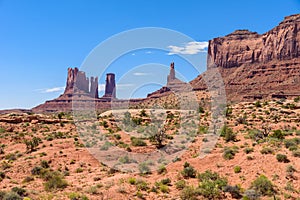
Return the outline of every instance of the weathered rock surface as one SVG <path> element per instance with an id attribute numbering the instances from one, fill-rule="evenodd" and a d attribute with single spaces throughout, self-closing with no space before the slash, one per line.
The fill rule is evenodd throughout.
<path id="1" fill-rule="evenodd" d="M 268 98 L 281 98 L 299 96 L 300 94 L 300 42 L 300 33 L 298 30 L 300 26 L 300 14 L 286 17 L 280 24 L 271 30 L 261 35 L 247 30 L 238 30 L 224 37 L 216 38 L 209 41 L 208 54 L 208 69 L 217 67 L 223 78 L 226 90 L 228 100 L 239 101 Z M 196 90 L 202 90 L 206 89 L 205 83 L 201 76 L 190 82 Z"/>

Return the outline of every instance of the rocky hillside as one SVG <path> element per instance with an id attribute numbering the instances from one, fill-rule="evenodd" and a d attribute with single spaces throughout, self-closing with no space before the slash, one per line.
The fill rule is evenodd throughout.
<path id="1" fill-rule="evenodd" d="M 251 32 L 247 30 L 238 30 L 224 37 L 215 38 L 209 41 L 208 54 L 208 70 L 214 67 L 218 68 L 223 78 L 226 89 L 228 100 L 241 101 L 252 99 L 272 98 L 276 97 L 281 98 L 298 96 L 300 94 L 299 90 L 300 82 L 299 76 L 300 72 L 300 32 L 298 31 L 300 24 L 300 14 L 287 16 L 280 24 L 271 30 L 261 35 L 255 32 Z M 192 86 L 197 90 L 204 89 L 205 84 L 200 76 L 191 82 Z"/>

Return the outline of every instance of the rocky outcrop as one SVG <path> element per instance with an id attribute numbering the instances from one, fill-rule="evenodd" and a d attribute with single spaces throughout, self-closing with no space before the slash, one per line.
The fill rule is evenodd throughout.
<path id="1" fill-rule="evenodd" d="M 105 93 L 103 97 L 108 98 L 116 98 L 116 89 L 115 78 L 115 74 L 112 73 L 108 73 L 106 76 Z"/>
<path id="2" fill-rule="evenodd" d="M 294 15 L 287 17 L 275 28 L 264 34 L 260 35 L 255 32 L 251 32 L 247 30 L 238 30 L 224 37 L 214 39 L 209 41 L 208 54 L 208 67 L 213 63 L 219 67 L 227 68 L 238 67 L 244 64 L 266 63 L 272 61 L 277 60 L 281 61 L 296 58 L 300 55 L 300 33 L 298 30 L 300 27 L 300 15 Z"/>
<path id="3" fill-rule="evenodd" d="M 68 67 L 68 72 L 66 86 L 64 93 L 65 94 L 70 94 L 79 93 L 82 95 L 86 95 L 90 96 L 94 98 L 98 98 L 98 77 L 90 77 L 90 79 L 87 77 L 86 76 L 85 72 L 77 70 L 79 69 L 77 68 L 73 68 L 75 69 L 69 68 Z"/>
<path id="4" fill-rule="evenodd" d="M 175 93 L 185 91 L 191 90 L 191 89 L 188 84 L 176 78 L 175 71 L 175 65 L 173 61 L 170 65 L 170 72 L 168 76 L 167 77 L 167 84 L 160 89 L 154 92 L 147 95 L 148 98 L 158 98 L 164 95 L 167 95 L 171 93 L 171 92 Z"/>
<path id="5" fill-rule="evenodd" d="M 207 64 L 208 69 L 217 67 L 223 78 L 228 100 L 233 101 L 239 101 L 280 97 L 294 97 L 300 95 L 299 86 L 300 88 L 300 46 L 300 33 L 298 29 L 300 26 L 300 14 L 286 17 L 280 24 L 271 30 L 261 35 L 247 30 L 238 30 L 224 37 L 216 38 L 209 41 L 208 54 L 208 60 Z M 203 80 L 200 76 L 191 82 L 195 90 L 207 89 Z"/>

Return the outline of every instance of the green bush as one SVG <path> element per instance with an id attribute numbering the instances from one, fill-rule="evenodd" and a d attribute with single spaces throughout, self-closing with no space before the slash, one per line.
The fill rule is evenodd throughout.
<path id="1" fill-rule="evenodd" d="M 160 191 L 163 193 L 168 193 L 169 191 L 169 187 L 167 185 L 163 185 L 163 184 L 159 186 Z"/>
<path id="2" fill-rule="evenodd" d="M 88 197 L 84 195 L 73 192 L 68 195 L 68 196 L 70 200 L 88 200 Z"/>
<path id="3" fill-rule="evenodd" d="M 233 130 L 230 128 L 226 126 L 228 125 L 224 125 L 221 130 L 220 136 L 225 138 L 223 139 L 227 142 L 232 141 L 236 141 L 236 133 L 233 133 Z"/>
<path id="4" fill-rule="evenodd" d="M 237 152 L 237 150 L 231 147 L 225 147 L 223 153 L 223 158 L 227 160 L 233 159 L 235 155 Z"/>
<path id="5" fill-rule="evenodd" d="M 181 191 L 180 198 L 183 200 L 197 200 L 197 194 L 198 196 L 196 189 L 192 186 L 187 186 Z"/>
<path id="6" fill-rule="evenodd" d="M 149 163 L 147 162 L 143 162 L 139 164 L 139 167 L 138 167 L 141 174 L 150 174 L 151 172 L 149 165 Z"/>
<path id="7" fill-rule="evenodd" d="M 236 185 L 237 186 L 232 186 L 229 185 L 225 186 L 223 190 L 225 191 L 223 192 L 227 192 L 231 194 L 232 198 L 239 199 L 242 197 L 241 192 L 242 189 L 238 186 Z"/>
<path id="8" fill-rule="evenodd" d="M 12 191 L 13 192 L 9 192 L 7 193 L 3 196 L 3 200 L 22 200 L 23 198 L 19 195 L 16 193 Z"/>
<path id="9" fill-rule="evenodd" d="M 167 172 L 167 170 L 165 166 L 166 165 L 161 165 L 160 167 L 159 165 L 158 171 L 157 169 L 158 174 L 162 174 L 166 172 Z"/>
<path id="10" fill-rule="evenodd" d="M 235 166 L 234 169 L 235 174 L 236 173 L 240 173 L 241 171 L 241 167 L 239 166 Z"/>
<path id="11" fill-rule="evenodd" d="M 161 184 L 166 185 L 170 185 L 171 184 L 171 180 L 168 178 L 164 179 L 163 178 L 160 182 Z"/>
<path id="12" fill-rule="evenodd" d="M 286 155 L 282 154 L 278 154 L 277 153 L 276 158 L 278 162 L 282 162 L 286 163 L 290 162 Z"/>
<path id="13" fill-rule="evenodd" d="M 294 152 L 292 153 L 294 157 L 300 157 L 300 150 L 294 150 L 296 151 L 292 151 Z"/>
<path id="14" fill-rule="evenodd" d="M 184 180 L 180 180 L 176 182 L 175 185 L 177 189 L 184 189 L 186 186 L 186 181 Z"/>
<path id="15" fill-rule="evenodd" d="M 228 185 L 227 184 L 228 182 L 226 178 L 221 177 L 215 172 L 213 172 L 209 170 L 206 171 L 198 175 L 199 183 L 199 194 L 200 194 L 204 197 L 210 199 L 222 198 L 223 196 L 223 188 Z"/>
<path id="16" fill-rule="evenodd" d="M 27 193 L 25 189 L 18 187 L 14 187 L 10 190 L 13 192 L 14 192 L 23 197 L 26 195 L 27 195 Z"/>
<path id="17" fill-rule="evenodd" d="M 272 182 L 265 176 L 264 175 L 260 175 L 258 178 L 251 183 L 251 189 L 253 189 L 259 194 L 264 196 L 267 195 L 269 196 L 274 194 L 275 192 L 274 186 Z"/>
<path id="18" fill-rule="evenodd" d="M 134 137 L 131 137 L 131 144 L 134 146 L 146 146 L 147 145 L 142 139 Z"/>
<path id="19" fill-rule="evenodd" d="M 246 147 L 244 150 L 245 153 L 248 154 L 254 151 L 254 149 L 249 147 Z"/>
<path id="20" fill-rule="evenodd" d="M 182 172 L 181 173 L 184 178 L 194 178 L 196 177 L 196 173 L 197 173 L 193 166 L 192 166 L 187 162 L 184 163 L 184 168 Z"/>
<path id="21" fill-rule="evenodd" d="M 275 138 L 282 140 L 286 137 L 285 136 L 284 133 L 280 130 L 276 130 L 273 132 L 274 133 L 269 136 Z"/>
<path id="22" fill-rule="evenodd" d="M 261 149 L 261 154 L 273 154 L 274 152 L 274 150 L 272 148 L 268 147 L 263 147 L 262 151 Z"/>
<path id="23" fill-rule="evenodd" d="M 68 184 L 62 177 L 58 176 L 55 176 L 51 178 L 44 184 L 46 192 L 47 191 L 51 191 L 55 190 L 62 189 L 66 188 L 68 185 Z"/>
<path id="24" fill-rule="evenodd" d="M 137 182 L 135 177 L 130 177 L 128 180 L 129 184 L 133 185 L 137 184 L 135 183 Z"/>
<path id="25" fill-rule="evenodd" d="M 44 160 L 42 160 L 41 163 L 41 167 L 44 168 L 49 168 L 50 167 L 48 161 Z"/>

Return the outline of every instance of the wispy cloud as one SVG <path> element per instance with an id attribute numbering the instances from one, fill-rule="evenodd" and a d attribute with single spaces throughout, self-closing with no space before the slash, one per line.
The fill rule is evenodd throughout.
<path id="1" fill-rule="evenodd" d="M 127 83 L 121 83 L 123 84 L 118 84 L 116 85 L 117 89 L 118 91 L 118 89 L 122 90 L 123 89 L 127 89 L 131 87 L 135 86 L 135 84 Z"/>
<path id="2" fill-rule="evenodd" d="M 146 51 L 146 54 L 152 54 L 152 51 Z"/>
<path id="3" fill-rule="evenodd" d="M 134 56 L 137 54 L 133 53 L 130 55 Z"/>
<path id="4" fill-rule="evenodd" d="M 190 42 L 186 44 L 183 46 L 175 46 L 171 45 L 167 47 L 171 50 L 170 51 L 168 54 L 169 55 L 179 54 L 192 55 L 196 54 L 200 52 L 206 52 L 206 50 L 208 46 L 208 42 L 204 41 L 203 42 L 199 42 L 193 41 L 195 42 Z"/>
<path id="5" fill-rule="evenodd" d="M 53 88 L 48 88 L 42 89 L 38 89 L 35 91 L 39 91 L 41 93 L 50 93 L 61 92 L 66 88 L 64 87 L 55 87 Z"/>
<path id="6" fill-rule="evenodd" d="M 105 84 L 98 84 L 98 90 L 99 92 L 104 91 L 105 91 Z"/>
<path id="7" fill-rule="evenodd" d="M 146 76 L 150 74 L 150 73 L 139 72 L 135 72 L 134 74 L 133 72 L 133 75 L 138 76 Z"/>

